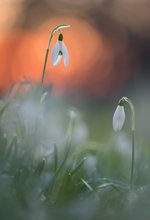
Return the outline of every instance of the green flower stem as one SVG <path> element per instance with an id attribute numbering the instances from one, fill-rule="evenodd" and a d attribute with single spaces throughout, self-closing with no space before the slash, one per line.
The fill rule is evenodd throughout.
<path id="1" fill-rule="evenodd" d="M 125 101 L 129 104 L 129 105 L 131 112 L 131 124 L 132 140 L 132 150 L 131 165 L 131 172 L 130 183 L 130 187 L 133 188 L 134 186 L 134 173 L 135 157 L 135 110 L 132 102 L 129 98 L 125 97 L 124 97 L 120 100 Z"/>
<path id="2" fill-rule="evenodd" d="M 45 75 L 46 68 L 48 56 L 49 54 L 50 44 L 52 39 L 55 32 L 60 31 L 60 29 L 69 27 L 71 26 L 66 24 L 63 24 L 56 26 L 52 31 L 50 34 L 48 42 L 48 46 L 47 46 L 45 58 L 44 63 L 42 74 L 41 83 L 41 87 L 43 87 L 43 86 Z"/>
<path id="3" fill-rule="evenodd" d="M 47 46 L 45 58 L 44 63 L 43 69 L 41 82 L 41 86 L 43 86 L 44 79 L 45 75 L 45 73 L 47 62 L 49 52 L 50 44 L 50 43 L 52 39 L 53 35 L 52 32 L 49 38 L 48 45 L 49 46 Z"/>
<path id="4" fill-rule="evenodd" d="M 134 184 L 134 167 L 135 153 L 135 130 L 132 130 L 132 157 L 131 162 L 132 160 L 131 165 L 131 188 L 133 188 Z"/>

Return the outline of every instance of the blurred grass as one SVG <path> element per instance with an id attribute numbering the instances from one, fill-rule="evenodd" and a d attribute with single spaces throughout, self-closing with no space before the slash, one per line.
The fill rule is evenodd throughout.
<path id="1" fill-rule="evenodd" d="M 14 95 L 7 96 L 2 99 L 0 109 L 0 219 L 4 220 L 15 219 L 15 220 L 26 219 L 30 220 L 35 219 L 39 220 L 76 219 L 88 220 L 109 219 L 149 219 L 150 215 L 149 210 L 150 182 L 149 168 L 150 162 L 150 156 L 148 147 L 140 148 L 137 142 L 136 157 L 135 187 L 131 190 L 130 186 L 130 165 L 131 161 L 130 144 L 130 137 L 127 131 L 128 123 L 125 131 L 115 135 L 111 127 L 111 120 L 113 112 L 113 106 L 88 106 L 82 105 L 71 108 L 69 103 L 65 100 L 60 100 L 56 98 L 52 98 L 51 94 L 43 93 L 40 88 L 32 85 L 28 92 L 23 94 L 19 91 Z"/>

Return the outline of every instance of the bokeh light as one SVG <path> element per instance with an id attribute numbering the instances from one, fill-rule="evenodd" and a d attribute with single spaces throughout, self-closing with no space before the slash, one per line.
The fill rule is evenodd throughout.
<path id="1" fill-rule="evenodd" d="M 94 24 L 87 22 L 86 20 L 71 16 L 58 16 L 60 17 L 50 19 L 34 30 L 16 30 L 11 33 L 11 37 L 9 36 L 1 41 L 0 54 L 3 54 L 3 61 L 0 65 L 1 81 L 1 87 L 3 92 L 11 83 L 16 81 L 29 80 L 39 83 L 40 82 L 46 48 L 48 39 L 50 32 L 54 27 L 63 22 L 71 25 L 71 28 L 63 30 L 64 37 L 64 41 L 68 48 L 69 54 L 69 61 L 70 59 L 69 67 L 65 68 L 62 61 L 58 66 L 54 67 L 50 64 L 50 55 L 49 57 L 46 72 L 45 84 L 54 84 L 54 93 L 57 94 L 78 94 L 90 96 L 105 96 L 113 92 L 125 82 L 129 75 L 127 54 L 125 52 L 126 44 L 120 47 L 117 41 L 112 43 L 112 42 L 99 32 L 95 28 Z M 50 52 L 57 40 L 59 34 L 55 34 L 51 45 Z M 116 62 L 116 56 L 118 56 L 117 65 Z M 119 51 L 119 57 L 117 54 Z"/>
<path id="2" fill-rule="evenodd" d="M 0 5 L 3 9 L 1 14 L 0 23 L 0 55 L 1 59 L 0 66 L 0 92 L 5 92 L 13 82 L 25 80 L 30 80 L 37 83 L 40 83 L 46 48 L 49 35 L 51 30 L 57 25 L 61 23 L 66 23 L 71 24 L 71 28 L 63 30 L 65 43 L 68 47 L 70 62 L 69 67 L 65 68 L 62 61 L 58 66 L 54 67 L 50 64 L 50 55 L 49 58 L 46 73 L 45 84 L 54 84 L 53 93 L 60 94 L 104 98 L 112 96 L 121 90 L 139 74 L 145 74 L 140 70 L 142 62 L 146 62 L 147 69 L 149 57 L 148 47 L 149 39 L 149 0 L 132 2 L 123 0 L 111 2 L 102 0 L 86 1 L 56 0 L 57 1 L 43 0 L 32 1 L 16 0 L 9 1 L 1 1 Z M 53 46 L 57 40 L 58 33 L 53 37 L 50 53 Z"/>

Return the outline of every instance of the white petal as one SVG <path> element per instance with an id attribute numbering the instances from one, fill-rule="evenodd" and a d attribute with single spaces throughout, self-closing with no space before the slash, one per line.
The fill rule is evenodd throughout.
<path id="1" fill-rule="evenodd" d="M 53 66 L 56 66 L 60 61 L 62 57 L 62 55 L 58 55 L 56 60 L 53 64 Z"/>
<path id="2" fill-rule="evenodd" d="M 53 66 L 56 61 L 57 60 L 60 49 L 60 43 L 58 40 L 54 47 L 52 51 L 51 58 L 51 62 Z"/>
<path id="3" fill-rule="evenodd" d="M 69 65 L 69 57 L 67 48 L 63 41 L 62 42 L 62 51 L 64 60 L 64 64 L 65 66 Z"/>
<path id="4" fill-rule="evenodd" d="M 122 106 L 118 105 L 115 111 L 113 118 L 113 129 L 116 131 L 120 131 L 122 128 L 124 124 L 125 119 L 125 115 L 124 106 Z"/>

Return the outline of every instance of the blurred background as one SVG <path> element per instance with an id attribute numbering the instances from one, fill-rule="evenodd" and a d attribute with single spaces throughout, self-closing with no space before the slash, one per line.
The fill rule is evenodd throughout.
<path id="1" fill-rule="evenodd" d="M 52 83 L 54 87 L 53 93 L 73 97 L 79 100 L 85 98 L 93 100 L 98 98 L 100 100 L 111 99 L 118 96 L 119 97 L 126 92 L 140 85 L 145 87 L 149 78 L 150 62 L 149 64 L 150 52 L 150 0 L 111 0 L 113 1 L 105 0 L 75 0 L 77 1 L 68 0 L 0 0 L 0 6 L 1 10 L 0 23 L 0 88 L 1 94 L 6 91 L 13 82 L 23 80 L 31 80 L 37 83 L 40 81 L 47 43 L 50 32 L 55 26 L 61 23 L 68 23 L 72 28 L 63 30 L 64 36 L 64 41 L 68 48 L 70 59 L 69 67 L 65 68 L 62 63 L 56 67 L 52 67 L 50 63 L 50 58 L 47 66 L 45 82 L 48 85 Z M 52 41 L 51 49 L 58 37 L 56 34 Z"/>
<path id="2" fill-rule="evenodd" d="M 127 210 L 132 211 L 132 205 L 136 204 L 135 218 L 126 217 L 122 219 L 138 219 L 149 214 L 149 184 L 150 178 L 149 173 L 150 161 L 149 156 L 150 134 L 150 121 L 149 112 L 150 106 L 149 97 L 150 89 L 149 85 L 150 57 L 150 0 L 38 0 L 0 0 L 0 94 L 3 98 L 0 102 L 0 140 L 1 146 L 5 146 L 6 139 L 11 149 L 9 159 L 8 154 L 3 158 L 5 148 L 0 148 L 1 163 L 0 178 L 0 192 L 2 196 L 2 207 L 0 211 L 6 213 L 6 217 L 0 213 L 3 219 L 9 219 L 7 215 L 12 218 L 10 208 L 20 216 L 12 219 L 18 219 L 24 215 L 26 219 L 33 219 L 32 212 L 36 213 L 37 219 L 47 219 L 40 215 L 42 210 L 35 195 L 42 195 L 40 203 L 46 199 L 45 194 L 41 193 L 42 187 L 46 187 L 46 192 L 53 192 L 53 187 L 57 181 L 52 198 L 49 195 L 51 206 L 55 205 L 55 197 L 63 199 L 63 194 L 72 192 L 70 187 L 63 187 L 68 184 L 75 184 L 70 180 L 70 170 L 77 170 L 85 156 L 87 157 L 83 169 L 83 176 L 87 175 L 89 181 L 97 185 L 100 177 L 107 177 L 128 182 L 130 165 L 131 149 L 131 116 L 129 107 L 125 106 L 126 117 L 125 124 L 121 132 L 115 133 L 112 128 L 112 118 L 119 99 L 123 96 L 129 97 L 134 103 L 136 114 L 136 137 L 135 141 L 136 149 L 136 186 L 146 185 L 142 195 L 143 186 L 138 189 L 141 197 L 137 194 L 129 196 L 132 198 L 121 199 L 127 204 Z M 31 87 L 31 91 L 22 95 L 21 88 L 12 101 L 8 106 L 6 92 L 13 83 L 23 81 L 31 81 L 39 85 L 41 80 L 45 54 L 49 36 L 53 28 L 62 23 L 70 24 L 71 28 L 63 29 L 64 41 L 69 51 L 69 66 L 65 68 L 62 60 L 57 67 L 52 66 L 49 55 L 46 71 L 45 81 L 45 90 L 52 91 L 52 95 L 50 93 L 39 94 L 36 86 Z M 49 168 L 53 170 L 54 165 L 54 172 L 46 168 L 44 176 L 39 176 L 39 180 L 35 179 L 35 183 L 31 185 L 30 164 L 30 150 L 36 159 L 47 158 L 51 161 Z M 82 201 L 79 196 L 72 207 L 68 213 L 74 219 L 100 219 L 90 217 L 90 211 L 89 207 L 93 207 L 93 213 L 95 213 L 95 205 L 93 198 L 87 200 L 86 209 L 81 209 Z M 123 204 L 117 194 L 111 197 L 108 190 L 108 200 L 100 201 L 103 212 L 105 205 L 109 215 L 113 215 L 114 200 L 118 201 L 116 208 L 117 212 Z M 60 172 L 60 179 L 53 180 L 53 173 L 59 173 L 57 167 L 57 147 L 55 150 L 55 144 L 62 153 L 58 159 L 58 164 L 68 166 L 67 170 Z M 61 147 L 66 147 L 65 140 L 72 135 L 71 144 L 77 153 L 71 156 L 63 151 Z M 18 161 L 18 153 L 21 148 L 23 153 L 27 151 L 27 158 L 30 165 L 26 166 L 26 158 L 21 156 Z M 22 207 L 27 207 L 23 213 L 12 207 L 18 206 L 18 197 Z M 53 47 L 57 40 L 59 32 L 52 39 L 50 50 L 50 56 Z M 47 186 L 42 183 L 52 181 L 52 191 L 47 190 Z M 68 129 L 71 120 L 75 120 L 73 129 Z M 51 209 L 46 205 L 49 220 Z M 90 190 L 86 181 L 81 187 L 85 186 Z M 8 199 L 3 199 L 8 193 Z M 81 218 L 76 217 L 79 212 Z M 108 219 L 105 214 L 103 219 Z M 70 130 L 74 130 L 70 136 Z M 52 217 L 56 213 L 52 211 Z M 54 211 L 59 212 L 55 207 Z M 71 159 L 75 157 L 75 162 Z M 40 164 L 39 169 L 43 169 Z M 63 160 L 64 156 L 68 159 Z M 14 154 L 14 160 L 11 159 Z M 70 165 L 67 164 L 70 159 Z M 125 209 L 123 214 L 127 213 Z M 51 219 L 60 219 L 58 214 L 58 218 Z"/>
<path id="3" fill-rule="evenodd" d="M 72 28 L 63 29 L 64 40 L 69 52 L 69 67 L 64 67 L 63 61 L 56 67 L 52 66 L 50 60 L 51 51 L 58 38 L 58 33 L 56 33 L 52 40 L 46 71 L 45 83 L 45 87 L 48 88 L 53 84 L 53 95 L 63 102 L 65 109 L 71 106 L 76 107 L 84 116 L 90 128 L 90 132 L 91 138 L 103 138 L 108 135 L 108 131 L 112 132 L 112 125 L 111 127 L 112 116 L 118 101 L 122 96 L 127 96 L 132 99 L 136 109 L 137 119 L 137 126 L 142 137 L 149 139 L 150 120 L 149 119 L 149 98 L 150 44 L 150 0 L 91 0 L 78 0 L 74 1 L 70 0 L 1 0 L 0 3 L 1 14 L 0 19 L 0 92 L 3 96 L 12 83 L 25 80 L 30 80 L 38 84 L 40 82 L 49 34 L 54 27 L 62 23 L 70 24 Z M 61 112 L 62 107 L 62 103 L 59 107 Z"/>

